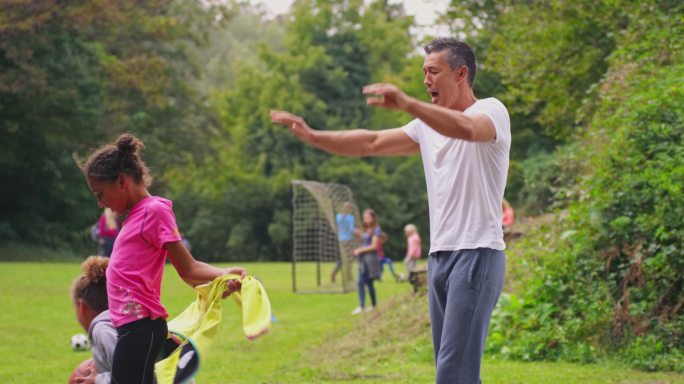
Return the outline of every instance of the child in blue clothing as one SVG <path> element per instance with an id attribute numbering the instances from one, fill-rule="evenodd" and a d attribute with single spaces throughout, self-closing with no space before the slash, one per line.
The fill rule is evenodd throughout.
<path id="1" fill-rule="evenodd" d="M 352 251 L 353 251 L 354 237 L 356 229 L 354 211 L 354 205 L 350 202 L 345 202 L 342 206 L 342 211 L 336 215 L 336 222 L 338 234 L 338 240 L 340 243 L 343 254 L 336 260 L 336 264 L 331 275 L 331 282 L 335 283 L 337 273 L 342 269 L 342 259 L 350 259 Z"/>

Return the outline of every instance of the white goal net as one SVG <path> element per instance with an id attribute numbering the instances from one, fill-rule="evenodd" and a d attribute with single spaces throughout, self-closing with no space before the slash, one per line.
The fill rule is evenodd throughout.
<path id="1" fill-rule="evenodd" d="M 358 210 L 349 187 L 339 184 L 300 180 L 292 180 L 293 251 L 293 291 L 298 292 L 347 292 L 355 289 L 353 269 L 353 250 L 361 244 L 353 233 L 360 223 Z"/>

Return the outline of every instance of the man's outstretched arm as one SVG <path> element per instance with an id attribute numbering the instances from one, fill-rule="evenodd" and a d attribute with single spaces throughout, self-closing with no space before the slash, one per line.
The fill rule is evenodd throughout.
<path id="1" fill-rule="evenodd" d="M 302 117 L 283 111 L 271 111 L 270 114 L 272 122 L 287 126 L 296 137 L 303 142 L 335 155 L 356 157 L 375 156 L 405 156 L 419 153 L 419 146 L 400 128 L 396 128 L 378 131 L 359 129 L 340 131 L 320 131 L 311 129 Z"/>
<path id="2" fill-rule="evenodd" d="M 403 93 L 399 88 L 391 84 L 379 83 L 365 86 L 363 90 L 364 94 L 377 96 L 366 99 L 368 105 L 377 106 L 389 109 L 401 109 L 421 120 L 433 129 L 443 135 L 464 140 L 477 142 L 490 141 L 496 139 L 496 130 L 490 118 L 484 114 L 477 114 L 469 116 L 460 111 L 439 106 L 417 100 Z"/>

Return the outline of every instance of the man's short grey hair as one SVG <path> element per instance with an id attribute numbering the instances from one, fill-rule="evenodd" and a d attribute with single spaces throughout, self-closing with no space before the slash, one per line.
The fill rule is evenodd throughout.
<path id="1" fill-rule="evenodd" d="M 468 83 L 472 88 L 476 73 L 476 60 L 475 55 L 471 47 L 464 42 L 448 37 L 442 37 L 434 40 L 423 47 L 427 55 L 433 52 L 439 52 L 446 49 L 448 51 L 446 55 L 446 60 L 452 70 L 457 69 L 465 65 L 468 70 Z"/>

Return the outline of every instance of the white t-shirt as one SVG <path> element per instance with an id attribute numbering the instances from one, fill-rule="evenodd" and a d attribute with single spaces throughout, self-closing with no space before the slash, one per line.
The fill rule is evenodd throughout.
<path id="1" fill-rule="evenodd" d="M 477 101 L 464 111 L 464 115 L 486 114 L 494 124 L 496 131 L 496 139 L 489 142 L 472 142 L 447 137 L 434 130 L 417 118 L 402 128 L 404 132 L 413 140 L 419 144 L 426 177 L 430 218 L 430 252 L 444 251 L 485 247 L 500 250 L 505 250 L 502 227 L 502 202 L 507 177 L 511 139 L 510 120 L 506 107 L 496 98 L 488 98 Z"/>

